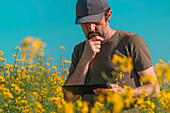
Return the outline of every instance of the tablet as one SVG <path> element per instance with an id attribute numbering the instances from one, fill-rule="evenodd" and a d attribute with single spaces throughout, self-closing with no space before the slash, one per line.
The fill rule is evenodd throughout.
<path id="1" fill-rule="evenodd" d="M 100 88 L 111 88 L 109 84 L 105 83 L 106 84 L 88 84 L 74 85 L 63 85 L 62 87 L 68 91 L 74 94 L 74 95 L 89 94 L 96 94 L 92 91 L 95 89 Z"/>

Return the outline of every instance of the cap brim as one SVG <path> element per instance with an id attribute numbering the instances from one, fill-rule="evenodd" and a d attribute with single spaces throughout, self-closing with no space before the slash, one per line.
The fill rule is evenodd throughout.
<path id="1" fill-rule="evenodd" d="M 101 13 L 93 15 L 84 16 L 80 17 L 76 17 L 75 24 L 87 23 L 94 22 L 99 22 L 103 19 L 104 13 L 104 12 Z"/>

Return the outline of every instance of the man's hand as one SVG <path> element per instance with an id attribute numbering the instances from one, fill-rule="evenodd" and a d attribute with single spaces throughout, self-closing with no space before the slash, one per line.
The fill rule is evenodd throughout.
<path id="1" fill-rule="evenodd" d="M 117 92 L 120 94 L 124 93 L 123 92 L 123 88 L 120 86 L 116 84 L 111 84 L 110 83 L 111 89 L 102 88 L 98 88 L 93 90 L 95 94 L 106 94 L 108 91 Z"/>
<path id="2" fill-rule="evenodd" d="M 95 37 L 90 38 L 92 39 L 86 40 L 86 43 L 83 54 L 83 58 L 84 56 L 86 60 L 89 61 L 90 61 L 95 57 L 96 53 L 100 52 L 101 44 L 101 43 L 104 39 L 102 37 L 98 36 L 93 36 Z"/>

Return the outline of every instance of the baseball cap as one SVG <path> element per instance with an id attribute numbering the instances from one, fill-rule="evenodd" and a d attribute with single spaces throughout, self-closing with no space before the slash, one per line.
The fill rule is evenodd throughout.
<path id="1" fill-rule="evenodd" d="M 104 15 L 106 8 L 107 10 L 109 6 L 107 0 L 78 0 L 76 6 L 76 17 L 75 24 L 78 24 L 92 22 L 97 22 L 101 21 Z"/>

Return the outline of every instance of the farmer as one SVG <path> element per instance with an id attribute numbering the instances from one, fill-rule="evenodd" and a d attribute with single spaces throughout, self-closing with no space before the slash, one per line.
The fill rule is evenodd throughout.
<path id="1" fill-rule="evenodd" d="M 102 72 L 105 72 L 108 77 L 112 77 L 112 72 L 116 70 L 112 62 L 113 55 L 116 54 L 120 56 L 127 57 L 127 58 L 131 57 L 133 60 L 133 70 L 129 72 L 124 74 L 124 78 L 121 79 L 125 82 L 121 82 L 119 85 L 115 83 L 110 84 L 113 89 L 109 89 L 99 88 L 94 90 L 95 94 L 104 93 L 111 90 L 114 92 L 118 92 L 120 88 L 121 90 L 124 85 L 129 86 L 133 88 L 134 93 L 133 97 L 137 97 L 141 95 L 141 91 L 146 91 L 149 96 L 152 97 L 156 94 L 160 93 L 159 85 L 156 84 L 157 87 L 153 86 L 150 81 L 142 86 L 139 82 L 139 78 L 143 76 L 149 77 L 150 74 L 157 81 L 156 76 L 153 68 L 152 63 L 151 57 L 147 46 L 142 37 L 136 34 L 129 32 L 114 30 L 110 28 L 109 23 L 112 13 L 112 11 L 109 6 L 106 0 L 78 0 L 76 6 L 76 17 L 75 24 L 80 24 L 81 27 L 85 35 L 86 40 L 76 45 L 72 54 L 72 64 L 71 64 L 68 77 L 64 85 L 94 84 L 98 84 L 107 83 L 107 82 L 102 76 Z M 74 101 L 78 99 L 82 96 L 82 99 L 92 104 L 94 102 L 93 100 L 96 95 L 93 94 L 85 95 L 74 95 L 64 89 L 63 88 L 64 96 L 65 101 Z"/>

